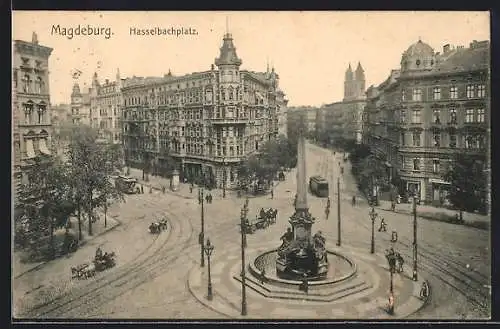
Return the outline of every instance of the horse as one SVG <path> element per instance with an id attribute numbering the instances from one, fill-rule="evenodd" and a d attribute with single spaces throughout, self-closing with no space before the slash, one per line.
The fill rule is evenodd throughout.
<path id="1" fill-rule="evenodd" d="M 397 262 L 396 256 L 395 254 L 388 251 L 386 251 L 385 256 L 388 262 L 389 266 L 391 272 L 394 273 L 396 268 L 396 260 Z"/>

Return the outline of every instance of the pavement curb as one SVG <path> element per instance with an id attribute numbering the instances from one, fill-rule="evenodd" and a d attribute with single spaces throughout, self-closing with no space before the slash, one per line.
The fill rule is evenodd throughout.
<path id="1" fill-rule="evenodd" d="M 38 270 L 51 262 L 56 261 L 59 259 L 57 257 L 56 259 L 45 261 L 15 276 L 14 279 L 17 279 L 27 274 L 35 271 Z M 116 223 L 115 225 L 109 227 L 105 230 L 96 235 L 92 235 L 92 239 L 85 239 L 84 241 L 86 242 L 91 241 L 96 238 L 110 232 L 118 227 L 123 224 L 117 219 L 115 218 L 112 219 L 117 222 Z"/>

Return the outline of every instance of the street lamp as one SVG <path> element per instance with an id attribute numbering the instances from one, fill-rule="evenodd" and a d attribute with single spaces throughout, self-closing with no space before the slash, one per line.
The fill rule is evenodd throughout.
<path id="1" fill-rule="evenodd" d="M 416 198 L 417 194 L 415 191 L 413 194 L 413 274 L 412 278 L 415 282 L 416 281 L 418 280 L 417 269 L 417 205 Z"/>
<path id="2" fill-rule="evenodd" d="M 249 210 L 248 205 L 248 196 L 247 198 L 244 205 L 242 209 L 242 212 L 244 216 L 244 218 L 241 224 L 241 230 L 245 230 L 243 229 L 246 228 L 246 221 L 248 214 Z M 243 247 L 245 248 L 247 247 L 247 243 L 246 232 L 243 236 Z"/>
<path id="3" fill-rule="evenodd" d="M 374 233 L 374 224 L 378 214 L 375 212 L 374 207 L 372 207 L 370 212 L 369 213 L 372 223 L 372 227 L 371 244 L 371 253 L 374 254 L 375 250 Z"/>
<path id="4" fill-rule="evenodd" d="M 212 300 L 213 298 L 212 290 L 211 275 L 211 255 L 214 249 L 214 246 L 211 244 L 209 239 L 208 238 L 206 244 L 205 248 L 205 252 L 207 256 L 208 260 L 208 289 L 207 298 L 208 300 Z"/>
<path id="5" fill-rule="evenodd" d="M 200 267 L 204 267 L 204 191 L 202 187 L 199 191 L 199 201 L 201 205 L 201 232 L 199 238 L 200 250 L 201 256 Z"/>
<path id="6" fill-rule="evenodd" d="M 227 197 L 226 196 L 226 172 L 225 161 L 225 157 L 223 157 L 223 198 Z"/>
<path id="7" fill-rule="evenodd" d="M 242 292 L 241 315 L 247 315 L 246 292 L 246 287 L 245 282 L 246 278 L 245 267 L 245 248 L 244 244 L 246 240 L 246 236 L 244 228 L 244 223 L 246 215 L 245 214 L 245 209 L 241 209 L 241 217 L 240 215 L 241 223 L 241 255 L 242 265 L 241 274 Z"/>

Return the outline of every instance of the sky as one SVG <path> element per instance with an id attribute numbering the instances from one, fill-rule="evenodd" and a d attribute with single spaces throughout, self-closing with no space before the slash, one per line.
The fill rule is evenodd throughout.
<path id="1" fill-rule="evenodd" d="M 360 61 L 366 74 L 366 87 L 379 84 L 388 77 L 390 70 L 399 68 L 402 53 L 413 43 L 421 40 L 440 52 L 445 44 L 468 46 L 472 40 L 490 40 L 489 12 L 398 12 L 355 11 L 287 12 L 131 12 L 87 11 L 83 12 L 45 11 L 14 11 L 12 17 L 12 36 L 14 40 L 31 41 L 33 32 L 37 32 L 39 44 L 53 48 L 49 61 L 51 104 L 69 103 L 72 86 L 76 81 L 82 86 L 90 84 L 92 76 L 96 71 L 101 81 L 115 78 L 118 67 L 122 78 L 134 76 L 162 76 L 170 70 L 174 76 L 209 70 L 219 52 L 226 29 L 232 34 L 237 53 L 243 62 L 241 69 L 256 71 L 265 71 L 268 62 L 280 76 L 280 86 L 289 101 L 289 106 L 317 106 L 342 100 L 344 75 L 349 62 L 354 69 Z M 157 27 L 162 29 L 179 28 L 196 30 L 196 34 L 173 36 L 130 35 L 130 28 L 147 29 Z M 59 25 L 61 32 L 66 28 L 87 27 L 110 28 L 112 35 L 75 36 L 71 39 L 61 33 L 51 33 Z M 73 77 L 75 70 L 82 71 L 78 79 Z"/>

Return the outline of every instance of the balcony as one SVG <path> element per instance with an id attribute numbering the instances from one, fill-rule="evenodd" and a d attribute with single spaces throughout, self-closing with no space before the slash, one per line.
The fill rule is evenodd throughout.
<path id="1" fill-rule="evenodd" d="M 216 118 L 211 118 L 211 123 L 214 124 L 245 124 L 249 122 L 251 120 L 247 117 L 229 118 L 228 117 L 222 118 L 218 118 L 214 117 Z"/>
<path id="2" fill-rule="evenodd" d="M 243 157 L 243 155 L 239 155 L 241 156 L 213 156 L 213 160 L 222 164 L 223 163 L 228 164 L 242 161 Z"/>

